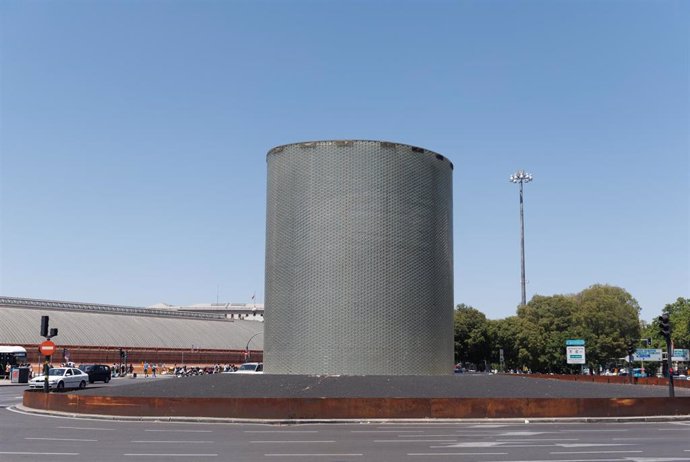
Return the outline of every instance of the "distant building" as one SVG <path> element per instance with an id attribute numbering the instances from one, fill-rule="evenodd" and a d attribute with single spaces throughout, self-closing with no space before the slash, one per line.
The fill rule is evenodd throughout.
<path id="1" fill-rule="evenodd" d="M 54 361 L 61 361 L 66 354 L 72 362 L 119 362 L 119 349 L 127 350 L 129 362 L 143 361 L 173 363 L 240 363 L 245 360 L 247 345 L 250 340 L 251 358 L 257 360 L 262 358 L 263 338 L 263 323 L 248 318 L 260 319 L 259 315 L 245 315 L 243 310 L 239 309 L 237 315 L 245 319 L 236 319 L 224 312 L 211 313 L 200 310 L 179 310 L 174 307 L 138 307 L 7 297 L 0 297 L 0 345 L 23 345 L 29 354 L 29 361 L 38 361 L 37 346 L 44 339 L 39 335 L 41 316 L 49 315 L 50 327 L 58 327 L 58 336 L 53 339 L 58 347 Z"/>

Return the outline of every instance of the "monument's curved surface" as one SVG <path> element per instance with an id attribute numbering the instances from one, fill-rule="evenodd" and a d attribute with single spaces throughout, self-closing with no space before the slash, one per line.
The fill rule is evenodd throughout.
<path id="1" fill-rule="evenodd" d="M 452 163 L 442 155 L 417 147 L 390 142 L 345 140 L 305 142 L 276 147 L 267 154 L 268 173 L 264 358 L 266 373 L 283 374 L 403 375 L 452 374 L 453 368 Z"/>

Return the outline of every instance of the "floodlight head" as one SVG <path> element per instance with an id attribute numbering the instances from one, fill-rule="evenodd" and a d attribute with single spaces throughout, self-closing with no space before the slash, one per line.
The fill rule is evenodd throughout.
<path id="1" fill-rule="evenodd" d="M 518 170 L 516 173 L 510 176 L 510 181 L 514 183 L 525 183 L 529 182 L 533 180 L 533 176 L 529 173 L 528 173 L 523 170 Z"/>

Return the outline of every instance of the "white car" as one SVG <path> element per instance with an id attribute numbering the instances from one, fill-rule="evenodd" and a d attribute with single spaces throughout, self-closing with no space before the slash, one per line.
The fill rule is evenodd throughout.
<path id="1" fill-rule="evenodd" d="M 67 388 L 85 388 L 89 380 L 88 374 L 76 368 L 66 367 L 61 367 L 57 368 L 49 368 L 48 378 L 49 388 L 61 391 Z M 29 387 L 32 389 L 43 389 L 45 382 L 45 375 L 41 375 L 34 378 L 29 381 Z"/>
<path id="2" fill-rule="evenodd" d="M 251 362 L 249 363 L 245 363 L 241 365 L 234 373 L 239 374 L 263 374 L 263 363 L 259 362 Z"/>

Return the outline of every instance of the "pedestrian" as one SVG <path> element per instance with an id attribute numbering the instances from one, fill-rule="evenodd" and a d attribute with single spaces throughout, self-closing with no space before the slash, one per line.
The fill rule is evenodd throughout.
<path id="1" fill-rule="evenodd" d="M 145 378 L 149 377 L 148 376 L 149 365 L 148 362 L 145 362 L 144 365 L 144 370 Z"/>
<path id="2" fill-rule="evenodd" d="M 151 366 L 152 372 L 152 377 L 154 378 L 156 377 L 157 367 L 157 366 L 154 362 Z"/>

